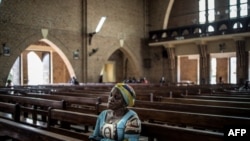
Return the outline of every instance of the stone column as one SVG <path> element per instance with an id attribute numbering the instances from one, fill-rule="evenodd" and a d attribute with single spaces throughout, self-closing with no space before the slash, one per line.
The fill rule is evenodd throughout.
<path id="1" fill-rule="evenodd" d="M 236 44 L 236 49 L 237 65 L 237 84 L 242 85 L 244 84 L 245 80 L 249 79 L 248 78 L 248 52 L 246 50 L 246 41 L 243 39 L 237 39 L 235 40 Z"/>
<path id="2" fill-rule="evenodd" d="M 177 71 L 176 66 L 177 62 L 176 61 L 175 48 L 171 47 L 168 47 L 166 48 L 168 56 L 168 62 L 167 60 L 168 64 L 169 74 L 169 79 L 170 83 L 175 83 L 177 79 Z"/>
<path id="3" fill-rule="evenodd" d="M 81 40 L 82 44 L 82 60 L 81 58 L 82 62 L 82 68 L 81 66 L 82 73 L 81 71 L 82 75 L 81 81 L 85 83 L 87 82 L 88 78 L 87 79 L 88 75 L 87 70 L 88 62 L 87 64 L 88 60 L 88 56 L 87 49 L 88 45 L 87 38 L 88 40 L 87 27 L 87 0 L 82 0 L 82 42 Z"/>
<path id="4" fill-rule="evenodd" d="M 200 82 L 201 86 L 203 84 L 209 84 L 210 77 L 209 76 L 210 69 L 209 60 L 209 55 L 207 49 L 207 45 L 205 44 L 198 44 L 198 47 L 200 55 Z"/>

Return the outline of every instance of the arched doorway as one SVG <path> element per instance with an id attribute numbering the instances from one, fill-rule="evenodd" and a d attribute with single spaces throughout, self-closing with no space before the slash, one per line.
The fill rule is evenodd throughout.
<path id="1" fill-rule="evenodd" d="M 68 59 L 65 55 L 60 49 L 59 47 L 58 47 L 50 41 L 46 39 L 43 39 L 29 45 L 20 55 L 16 60 L 11 69 L 9 75 L 8 79 L 11 79 L 15 85 L 33 85 L 42 84 L 63 83 L 68 83 L 71 77 L 76 75 L 75 74 L 73 68 L 70 63 Z"/>
<path id="2" fill-rule="evenodd" d="M 33 51 L 32 51 L 27 54 L 27 73 L 28 79 L 27 84 L 30 85 L 43 84 L 43 63 L 42 61 L 37 54 Z"/>
<path id="3" fill-rule="evenodd" d="M 102 80 L 98 82 L 112 83 L 115 82 L 122 82 L 125 80 L 133 77 L 138 79 L 141 77 L 138 73 L 138 72 L 137 68 L 135 64 L 136 64 L 133 58 L 128 51 L 123 48 L 121 48 L 116 50 L 110 55 L 110 56 L 107 61 L 103 65 L 103 67 L 100 74 L 100 80 Z"/>

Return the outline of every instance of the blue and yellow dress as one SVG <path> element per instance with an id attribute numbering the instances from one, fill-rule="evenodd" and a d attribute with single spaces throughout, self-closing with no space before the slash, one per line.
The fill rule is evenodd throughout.
<path id="1" fill-rule="evenodd" d="M 138 141 L 139 139 L 141 128 L 141 124 L 139 118 L 136 113 L 132 110 L 128 110 L 128 112 L 119 120 L 112 123 L 108 123 L 106 119 L 107 117 L 108 116 L 112 114 L 112 111 L 110 110 L 105 110 L 99 114 L 93 134 L 89 137 L 89 139 L 99 141 Z"/>

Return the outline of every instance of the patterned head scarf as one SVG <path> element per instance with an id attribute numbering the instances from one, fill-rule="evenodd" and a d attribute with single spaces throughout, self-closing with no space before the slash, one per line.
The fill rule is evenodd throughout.
<path id="1" fill-rule="evenodd" d="M 127 106 L 132 106 L 130 107 L 134 106 L 134 103 L 136 95 L 134 89 L 130 86 L 128 84 L 122 83 L 117 83 L 113 88 L 113 89 L 115 88 L 119 89 L 119 90 L 121 93 L 123 97 L 124 101 L 125 101 Z"/>

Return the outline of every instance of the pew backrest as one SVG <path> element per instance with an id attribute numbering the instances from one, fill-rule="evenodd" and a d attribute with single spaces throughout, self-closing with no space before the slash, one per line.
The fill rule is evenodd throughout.
<path id="1" fill-rule="evenodd" d="M 206 96 L 204 95 L 192 95 L 184 96 L 183 94 L 183 98 L 192 99 L 196 99 L 207 100 L 211 100 L 226 101 L 233 101 L 246 102 L 250 102 L 250 98 L 248 97 L 239 97 L 233 96 L 235 97 L 220 96 L 215 96 L 209 95 L 211 96 L 207 95 Z"/>
<path id="2" fill-rule="evenodd" d="M 176 140 L 180 139 L 184 141 L 200 141 L 200 140 L 205 138 L 209 138 L 209 141 L 222 141 L 223 139 L 223 133 L 198 130 L 190 128 L 177 127 L 166 125 L 162 125 L 154 123 L 142 122 L 142 127 L 141 136 L 144 136 L 150 138 L 155 138 L 159 141 L 172 140 L 172 139 Z M 64 124 L 63 122 L 79 125 L 85 124 L 94 126 L 97 118 L 97 115 L 80 113 L 68 111 L 55 109 L 51 109 L 50 112 L 50 122 L 51 122 L 48 126 L 49 131 L 51 131 L 62 134 L 67 135 L 71 135 L 72 137 L 79 138 L 88 139 L 88 135 L 90 135 L 91 134 L 78 133 L 74 131 L 72 133 L 72 128 L 71 130 L 70 126 L 67 126 L 59 125 L 62 126 L 61 130 L 58 126 L 54 126 L 53 121 L 54 120 L 59 120 L 60 124 Z M 181 137 L 179 135 L 186 135 Z M 71 116 L 68 115 L 73 115 Z"/>
<path id="3" fill-rule="evenodd" d="M 101 98 L 97 97 L 81 97 L 71 96 L 59 95 L 41 94 L 30 93 L 23 96 L 27 97 L 31 97 L 47 99 L 54 100 L 63 100 L 65 103 L 65 109 L 68 110 L 77 111 L 87 113 L 93 113 L 98 114 L 99 112 L 99 105 L 102 103 Z M 59 109 L 58 107 L 57 109 Z"/>
<path id="4" fill-rule="evenodd" d="M 63 101 L 52 100 L 39 98 L 27 97 L 16 96 L 8 95 L 0 95 L 0 101 L 6 102 L 14 104 L 18 104 L 20 107 L 20 114 L 19 119 L 16 115 L 17 120 L 23 123 L 36 127 L 41 127 L 46 126 L 47 123 L 46 122 L 48 117 L 49 111 L 50 108 L 65 109 L 65 102 Z M 41 115 L 41 119 L 39 118 Z"/>
<path id="5" fill-rule="evenodd" d="M 0 118 L 0 136 L 8 136 L 15 139 L 19 140 L 28 141 L 68 141 L 80 141 L 82 140 L 78 139 L 60 134 L 58 134 L 37 128 L 36 128 L 26 125 L 12 121 Z"/>
<path id="6" fill-rule="evenodd" d="M 219 131 L 223 131 L 224 127 L 226 126 L 245 125 L 250 126 L 250 118 L 233 116 L 225 116 L 221 115 L 205 114 L 198 113 L 184 112 L 179 111 L 161 110 L 153 109 L 139 108 L 134 107 L 130 108 L 133 109 L 138 115 L 142 121 L 157 122 L 165 124 L 171 124 L 179 126 L 183 126 L 188 127 L 186 126 L 197 128 L 207 129 Z"/>
<path id="7" fill-rule="evenodd" d="M 65 106 L 64 101 L 58 101 L 46 99 L 39 98 L 27 97 L 16 96 L 8 95 L 0 95 L 0 101 L 16 103 L 19 103 L 21 105 L 26 104 L 30 105 L 34 105 L 44 107 L 49 107 L 61 109 L 65 108 Z"/>
<path id="8" fill-rule="evenodd" d="M 88 140 L 89 135 L 90 134 L 86 132 L 89 132 L 88 127 L 90 126 L 94 126 L 96 122 L 97 116 L 98 115 L 82 113 L 69 111 L 57 109 L 50 109 L 49 120 L 47 126 L 47 130 L 60 134 L 62 134 L 74 137 L 80 139 Z M 59 120 L 59 125 L 58 123 Z M 75 131 L 77 130 L 78 132 Z M 79 131 L 80 129 L 80 133 Z"/>
<path id="9" fill-rule="evenodd" d="M 142 136 L 146 136 L 152 140 L 157 139 L 157 141 L 164 141 L 168 140 L 173 141 L 215 141 L 223 141 L 224 139 L 224 135 L 223 133 L 207 131 L 203 130 L 199 130 L 188 128 L 182 128 L 173 126 L 150 123 L 143 122 L 142 125 L 142 130 L 141 134 Z"/>
<path id="10" fill-rule="evenodd" d="M 165 102 L 179 103 L 192 104 L 205 105 L 218 106 L 235 107 L 246 108 L 250 108 L 250 104 L 249 102 L 233 101 L 226 101 L 210 100 L 194 99 L 178 98 L 172 98 L 160 97 L 156 97 L 160 100 L 158 101 Z"/>
<path id="11" fill-rule="evenodd" d="M 15 121 L 19 122 L 20 120 L 20 108 L 19 104 L 15 104 L 9 103 L 0 102 L 0 112 L 1 112 L 0 114 L 1 118 L 9 119 Z"/>
<path id="12" fill-rule="evenodd" d="M 135 107 L 144 108 L 154 109 L 165 110 L 181 111 L 188 112 L 198 113 L 211 114 L 220 115 L 235 116 L 246 117 L 250 117 L 250 109 L 248 108 L 231 107 L 221 106 L 206 105 L 190 104 L 180 103 L 162 102 L 152 102 L 136 100 L 135 105 Z"/>

